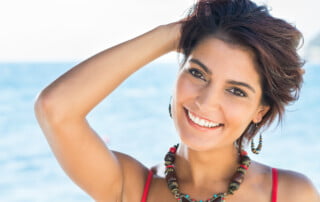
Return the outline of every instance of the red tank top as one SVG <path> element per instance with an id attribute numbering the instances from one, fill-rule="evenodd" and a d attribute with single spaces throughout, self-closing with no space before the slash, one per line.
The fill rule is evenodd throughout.
<path id="1" fill-rule="evenodd" d="M 278 172 L 276 168 L 272 168 L 272 191 L 271 202 L 277 202 L 277 198 L 278 182 Z M 149 190 L 153 176 L 153 173 L 151 169 L 148 174 L 147 180 L 145 185 L 143 194 L 141 202 L 147 202 L 147 199 Z"/>

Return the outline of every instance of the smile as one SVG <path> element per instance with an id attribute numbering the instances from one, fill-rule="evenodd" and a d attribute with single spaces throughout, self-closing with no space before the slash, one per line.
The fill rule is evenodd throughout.
<path id="1" fill-rule="evenodd" d="M 192 113 L 188 110 L 186 110 L 186 113 L 190 121 L 198 126 L 210 129 L 216 128 L 223 125 L 223 124 L 213 122 L 199 117 Z"/>

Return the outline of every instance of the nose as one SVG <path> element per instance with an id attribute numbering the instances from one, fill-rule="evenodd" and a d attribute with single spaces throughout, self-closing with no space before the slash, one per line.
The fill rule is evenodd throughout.
<path id="1" fill-rule="evenodd" d="M 218 110 L 221 108 L 222 96 L 222 92 L 219 91 L 216 87 L 212 86 L 207 86 L 201 90 L 196 98 L 195 105 L 202 111 L 206 111 L 208 112 Z"/>

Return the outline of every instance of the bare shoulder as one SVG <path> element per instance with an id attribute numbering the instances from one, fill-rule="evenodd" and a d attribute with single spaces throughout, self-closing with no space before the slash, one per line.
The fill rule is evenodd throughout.
<path id="1" fill-rule="evenodd" d="M 320 197 L 315 187 L 312 183 L 310 179 L 309 179 L 304 175 L 300 173 L 292 171 L 279 169 L 279 190 L 278 188 L 279 197 L 278 195 L 279 201 L 292 201 L 290 202 L 301 201 L 320 202 Z"/>
<path id="2" fill-rule="evenodd" d="M 121 201 L 140 201 L 143 191 L 145 183 L 146 182 L 149 169 L 136 159 L 126 154 L 114 151 L 113 152 L 114 154 L 117 158 L 120 164 L 122 169 L 123 181 L 123 200 Z"/>

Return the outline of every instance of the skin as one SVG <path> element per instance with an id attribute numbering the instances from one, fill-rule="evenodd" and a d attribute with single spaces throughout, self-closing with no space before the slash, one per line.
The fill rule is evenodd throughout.
<path id="1" fill-rule="evenodd" d="M 90 126 L 86 120 L 86 116 L 100 101 L 111 93 L 117 86 L 134 72 L 146 64 L 166 53 L 176 50 L 180 37 L 180 23 L 174 23 L 160 26 L 136 38 L 106 50 L 81 63 L 60 77 L 41 92 L 35 104 L 36 115 L 40 125 L 55 155 L 62 167 L 72 180 L 91 196 L 96 201 L 140 201 L 148 172 L 148 168 L 130 156 L 110 150 Z M 177 79 L 176 88 L 173 97 L 173 119 L 182 142 L 177 153 L 176 168 L 180 186 L 182 191 L 197 199 L 204 199 L 214 193 L 226 191 L 228 183 L 236 168 L 237 155 L 233 143 L 250 122 L 258 123 L 269 108 L 260 104 L 261 88 L 252 57 L 250 53 L 238 47 L 231 46 L 215 38 L 207 38 L 195 48 L 190 57 L 198 60 L 210 70 L 211 74 L 207 74 L 199 65 L 190 61 L 184 66 Z M 270 167 L 254 162 L 245 176 L 245 180 L 236 194 L 227 198 L 228 201 L 270 201 L 271 193 L 271 174 Z M 279 170 L 279 201 L 319 201 L 319 196 L 315 189 L 307 178 L 300 174 L 289 171 Z M 155 173 L 148 197 L 148 202 L 165 201 L 172 202 L 176 201 L 168 189 L 164 179 L 162 166 L 153 167 Z M 184 109 L 188 109 L 196 115 L 224 124 L 213 130 L 209 130 L 197 127 L 187 120 Z M 204 80 L 195 76 L 195 71 L 189 71 L 191 67 L 203 72 Z M 254 92 L 246 87 L 233 81 L 240 81 L 250 85 Z M 239 88 L 246 93 L 248 97 L 239 97 Z"/>
<path id="2" fill-rule="evenodd" d="M 255 69 L 254 60 L 250 53 L 237 47 L 232 47 L 218 39 L 212 37 L 204 40 L 194 49 L 187 62 L 178 76 L 175 93 L 173 98 L 174 102 L 173 107 L 173 117 L 182 141 L 195 150 L 223 149 L 228 146 L 230 150 L 234 150 L 233 144 L 241 135 L 250 123 L 259 123 L 270 107 L 259 104 L 262 96 L 259 76 Z M 194 127 L 190 124 L 186 115 L 186 111 L 190 111 L 193 115 L 223 125 L 212 129 Z"/>

